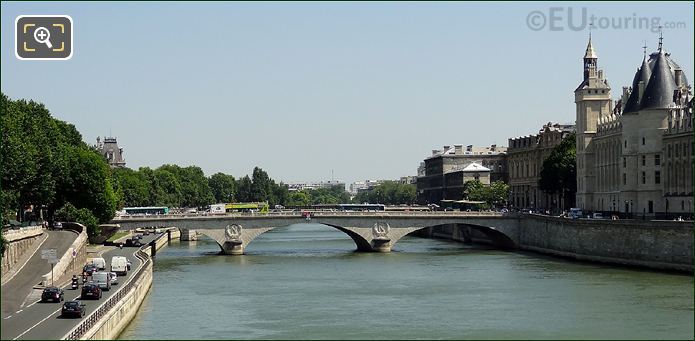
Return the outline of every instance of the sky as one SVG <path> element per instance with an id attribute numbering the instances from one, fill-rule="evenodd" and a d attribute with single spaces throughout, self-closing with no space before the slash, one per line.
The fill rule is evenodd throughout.
<path id="1" fill-rule="evenodd" d="M 414 3 L 316 3 L 138 2 L 114 3 L 60 2 L 1 2 L 0 84 L 2 92 L 14 99 L 31 99 L 44 103 L 54 117 L 75 124 L 86 142 L 95 144 L 97 136 L 117 136 L 129 168 L 157 167 L 163 164 L 198 165 L 208 175 L 221 172 L 241 177 L 259 165 L 273 178 L 284 182 L 334 180 L 395 179 L 416 173 L 418 166 L 432 151 L 446 145 L 506 145 L 509 138 L 534 134 L 547 122 L 575 123 L 574 90 L 582 79 L 582 61 L 593 17 L 592 42 L 616 100 L 641 62 L 645 41 L 649 51 L 656 51 L 659 35 L 657 26 L 663 26 L 664 47 L 681 66 L 690 82 L 693 78 L 693 3 L 642 2 L 628 3 Z M 70 14 L 74 24 L 74 53 L 68 61 L 19 61 L 14 54 L 14 18 L 31 14 Z"/>

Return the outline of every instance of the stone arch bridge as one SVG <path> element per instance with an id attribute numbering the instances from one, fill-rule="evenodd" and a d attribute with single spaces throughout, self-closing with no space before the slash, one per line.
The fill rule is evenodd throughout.
<path id="1" fill-rule="evenodd" d="M 474 229 L 484 234 L 496 245 L 506 248 L 515 248 L 519 242 L 518 217 L 499 213 L 483 212 L 401 212 L 395 213 L 373 212 L 314 212 L 309 219 L 297 214 L 263 214 L 247 215 L 243 214 L 229 215 L 188 216 L 182 215 L 147 216 L 125 216 L 114 219 L 112 223 L 119 224 L 121 230 L 127 230 L 150 227 L 174 227 L 195 230 L 212 238 L 218 243 L 224 253 L 236 255 L 244 253 L 245 247 L 260 235 L 273 229 L 290 225 L 304 223 L 321 224 L 335 228 L 347 234 L 355 242 L 358 251 L 371 252 L 389 252 L 398 240 L 410 233 L 423 229 L 442 225 L 453 224 Z"/>

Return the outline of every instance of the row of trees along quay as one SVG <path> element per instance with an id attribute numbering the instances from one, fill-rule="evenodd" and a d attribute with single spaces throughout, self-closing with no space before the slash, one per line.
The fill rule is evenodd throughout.
<path id="1" fill-rule="evenodd" d="M 0 189 L 0 210 L 4 227 L 11 220 L 25 221 L 54 220 L 79 222 L 87 226 L 90 239 L 101 234 L 99 224 L 110 222 L 118 208 L 143 206 L 200 207 L 222 202 L 252 202 L 267 201 L 270 205 L 297 206 L 348 203 L 412 204 L 416 202 L 416 189 L 414 185 L 388 181 L 358 194 L 352 200 L 343 186 L 295 191 L 290 192 L 285 184 L 275 181 L 261 168 L 255 167 L 251 174 L 239 178 L 219 172 L 207 177 L 199 166 L 163 165 L 155 169 L 141 167 L 136 170 L 128 168 L 111 168 L 94 147 L 85 143 L 74 125 L 54 118 L 43 104 L 28 100 L 12 100 L 3 93 L 1 99 L 0 127 L 2 139 L 0 147 L 1 178 Z M 544 162 L 539 185 L 545 191 L 573 196 L 576 189 L 574 138 L 573 134 L 560 144 Z M 464 187 L 464 198 L 486 202 L 484 208 L 499 207 L 506 204 L 509 186 L 499 181 L 487 186 L 473 181 Z"/>

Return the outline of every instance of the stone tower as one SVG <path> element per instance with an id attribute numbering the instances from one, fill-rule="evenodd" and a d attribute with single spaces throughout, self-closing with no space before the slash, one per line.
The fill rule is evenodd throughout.
<path id="1" fill-rule="evenodd" d="M 594 152 L 591 143 L 593 137 L 596 133 L 599 119 L 611 114 L 612 103 L 610 95 L 610 86 L 604 77 L 603 70 L 599 70 L 597 63 L 598 58 L 592 44 L 591 35 L 583 59 L 583 80 L 575 91 L 576 115 L 576 149 L 577 189 L 576 200 L 577 206 L 586 210 L 595 210 L 592 195 L 595 189 Z"/>

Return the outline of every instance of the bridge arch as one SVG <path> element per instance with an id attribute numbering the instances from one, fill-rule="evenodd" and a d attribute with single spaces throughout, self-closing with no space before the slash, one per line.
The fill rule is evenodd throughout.
<path id="1" fill-rule="evenodd" d="M 390 252 L 396 242 L 406 235 L 415 231 L 427 228 L 426 226 L 388 229 L 383 235 L 375 234 L 373 228 L 357 227 L 347 227 L 329 223 L 316 221 L 312 223 L 334 228 L 348 235 L 353 241 L 357 247 L 356 251 L 367 252 Z M 288 226 L 293 224 L 285 225 L 261 228 L 247 229 L 240 228 L 238 232 L 239 236 L 234 239 L 230 238 L 230 234 L 226 230 L 220 229 L 198 229 L 197 231 L 208 236 L 217 242 L 223 254 L 239 255 L 244 253 L 246 247 L 255 239 L 266 232 L 279 228 Z"/>

